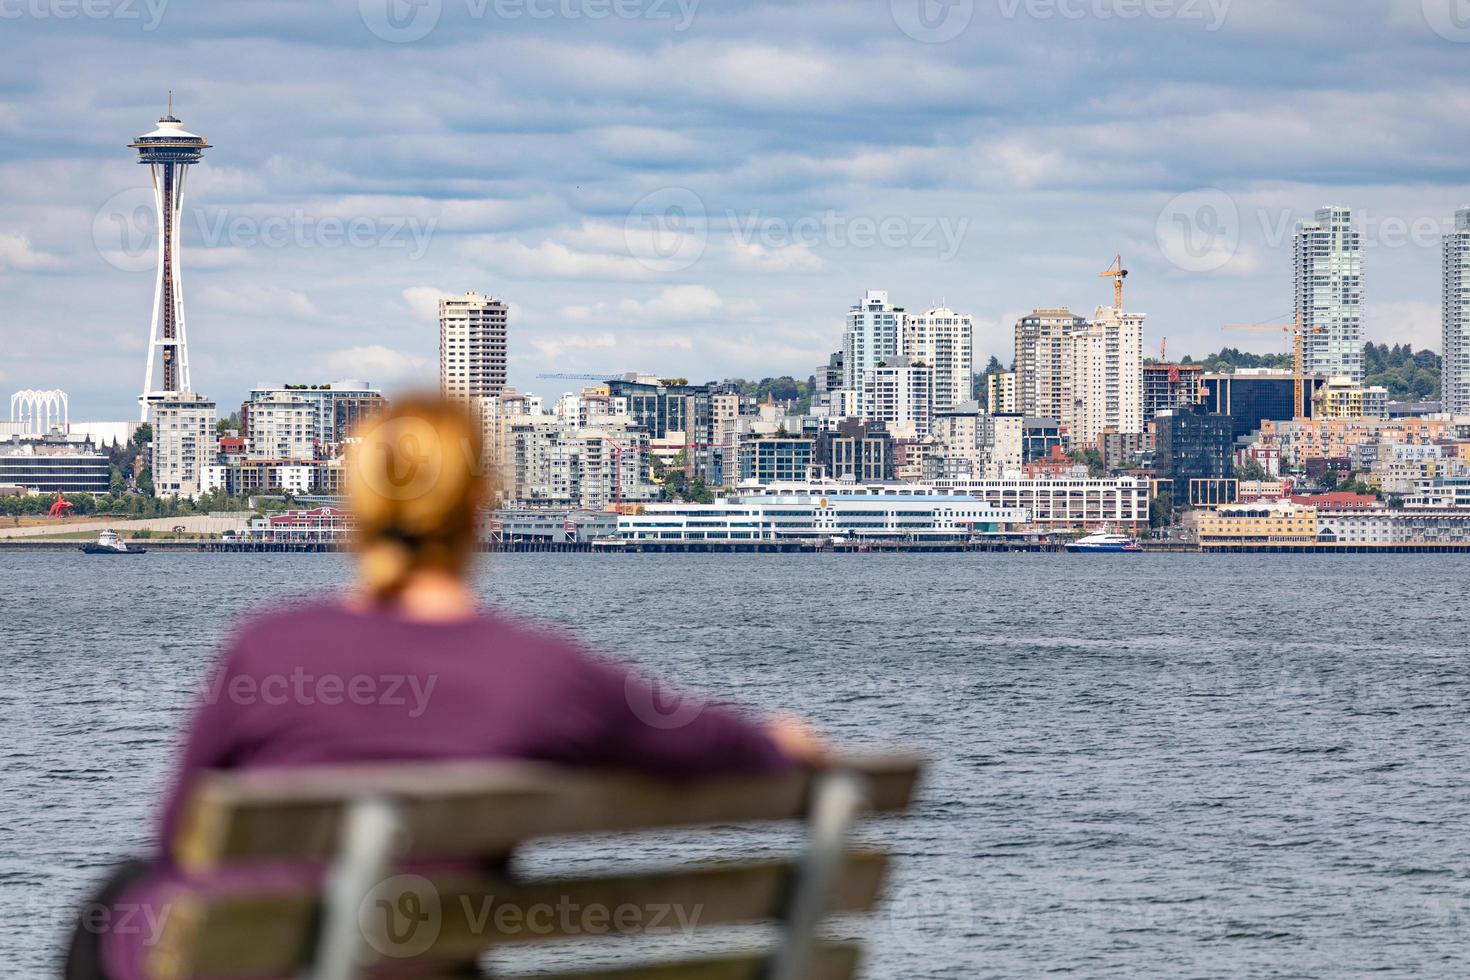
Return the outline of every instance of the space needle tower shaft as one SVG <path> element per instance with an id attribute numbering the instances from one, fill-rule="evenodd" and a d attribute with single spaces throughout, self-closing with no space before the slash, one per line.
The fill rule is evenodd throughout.
<path id="1" fill-rule="evenodd" d="M 139 151 L 139 162 L 150 166 L 154 191 L 156 227 L 158 231 L 158 255 L 147 364 L 140 402 L 140 420 L 147 421 L 149 403 L 193 389 L 190 377 L 182 285 L 180 225 L 185 178 L 189 167 L 202 160 L 204 150 L 210 147 L 204 138 L 184 130 L 181 121 L 173 115 L 171 95 L 168 113 L 158 121 L 157 128 L 128 144 Z"/>

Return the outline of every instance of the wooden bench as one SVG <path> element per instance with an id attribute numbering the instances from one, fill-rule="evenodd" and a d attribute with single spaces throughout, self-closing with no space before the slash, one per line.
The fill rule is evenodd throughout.
<path id="1" fill-rule="evenodd" d="M 221 772 L 204 776 L 185 809 L 173 853 L 183 870 L 211 884 L 176 895 L 146 965 L 156 980 L 304 976 L 319 978 L 476 976 L 475 960 L 498 944 L 597 936 L 658 935 L 675 921 L 696 924 L 702 938 L 713 926 L 776 922 L 780 941 L 759 950 L 557 974 L 533 974 L 546 980 L 799 980 L 845 980 L 857 973 L 859 947 L 822 942 L 818 929 L 827 914 L 871 911 L 878 901 L 888 858 L 882 851 L 850 849 L 846 838 L 861 813 L 893 814 L 909 807 L 922 764 L 912 756 L 841 759 L 818 772 L 683 783 L 525 763 L 446 762 Z M 526 841 L 567 836 L 795 819 L 805 822 L 804 844 L 796 859 L 761 858 L 694 864 L 606 877 L 527 878 L 510 872 L 507 857 Z M 289 884 L 231 883 L 241 872 L 288 868 L 297 874 Z"/>

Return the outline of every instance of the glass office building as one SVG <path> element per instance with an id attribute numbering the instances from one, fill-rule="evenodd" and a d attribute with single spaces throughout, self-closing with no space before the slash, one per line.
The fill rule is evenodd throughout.
<path id="1" fill-rule="evenodd" d="M 1237 374 L 1206 374 L 1201 382 L 1202 396 L 1200 403 L 1207 413 L 1227 416 L 1231 419 L 1233 438 L 1239 438 L 1261 429 L 1261 420 L 1290 421 L 1295 417 L 1295 384 L 1291 374 Z M 1322 376 L 1310 376 L 1305 379 L 1305 410 L 1307 418 L 1312 416 L 1314 393 L 1326 382 Z"/>

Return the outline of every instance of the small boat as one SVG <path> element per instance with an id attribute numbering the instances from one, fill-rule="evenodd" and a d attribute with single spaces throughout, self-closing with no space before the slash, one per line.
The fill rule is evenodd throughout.
<path id="1" fill-rule="evenodd" d="M 1104 530 L 1095 532 L 1065 546 L 1067 551 L 1077 553 L 1109 553 L 1140 552 L 1144 550 L 1136 538 Z"/>
<path id="2" fill-rule="evenodd" d="M 130 547 L 113 529 L 105 529 L 100 535 L 96 542 L 83 545 L 81 549 L 85 554 L 146 554 L 146 549 L 139 547 Z"/>

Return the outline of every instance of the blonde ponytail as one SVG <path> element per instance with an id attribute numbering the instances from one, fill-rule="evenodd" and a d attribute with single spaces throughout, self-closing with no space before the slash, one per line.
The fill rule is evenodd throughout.
<path id="1" fill-rule="evenodd" d="M 456 404 L 432 395 L 401 399 L 362 425 L 349 454 L 348 500 L 355 519 L 362 583 L 375 601 L 390 601 L 417 570 L 434 569 L 462 575 L 477 542 L 476 511 L 488 496 L 480 430 L 468 412 Z"/>

